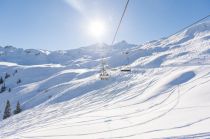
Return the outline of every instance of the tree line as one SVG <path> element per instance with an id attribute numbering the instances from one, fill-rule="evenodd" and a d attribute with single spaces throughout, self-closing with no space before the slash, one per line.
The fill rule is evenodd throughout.
<path id="1" fill-rule="evenodd" d="M 11 75 L 7 73 L 4 73 L 6 74 L 2 77 L 1 75 L 0 80 L 0 93 L 1 93 L 5 92 L 8 88 L 8 92 L 11 92 L 11 88 L 10 88 L 5 85 L 6 81 L 6 79 L 8 79 Z M 16 82 L 16 84 L 20 84 L 22 82 L 21 79 L 18 79 Z M 12 75 L 14 76 L 18 71 L 16 69 Z"/>
<path id="2" fill-rule="evenodd" d="M 8 117 L 12 116 L 12 114 L 11 105 L 9 100 L 7 100 L 4 112 L 3 119 L 10 118 Z M 16 105 L 16 108 L 13 112 L 13 114 L 17 114 L 21 112 L 22 111 L 19 101 L 18 101 Z"/>
<path id="3" fill-rule="evenodd" d="M 16 108 L 12 113 L 10 101 L 8 100 L 7 100 L 3 115 L 3 119 L 5 119 L 13 115 L 13 114 L 17 114 L 21 112 L 22 111 L 19 101 L 18 101 L 16 105 Z M 16 72 L 17 74 L 18 72 L 17 68 L 12 74 L 10 74 L 6 72 L 5 75 L 1 76 L 0 77 L 0 93 L 2 93 L 6 91 L 7 89 L 9 93 L 10 91 L 11 93 L 11 88 L 9 88 L 9 87 L 4 84 L 6 84 L 6 80 L 12 76 L 10 75 L 15 76 Z M 16 84 L 17 84 L 21 83 L 21 79 L 17 79 Z"/>

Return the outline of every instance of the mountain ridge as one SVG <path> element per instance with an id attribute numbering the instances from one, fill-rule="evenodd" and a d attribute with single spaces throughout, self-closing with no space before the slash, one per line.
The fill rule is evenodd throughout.
<path id="1" fill-rule="evenodd" d="M 108 46 L 99 50 L 95 50 L 96 45 L 65 51 L 57 51 L 43 56 L 41 50 L 39 55 L 34 55 L 40 51 L 36 50 L 30 51 L 31 57 L 22 49 L 16 49 L 12 47 L 4 48 L 0 48 L 0 52 L 4 49 L 10 50 L 12 55 L 15 49 L 19 55 L 0 56 L 0 76 L 4 78 L 6 73 L 11 76 L 5 79 L 6 91 L 0 94 L 0 132 L 0 137 L 6 139 L 23 138 L 73 138 L 77 139 L 86 138 L 132 138 L 136 139 L 141 138 L 183 138 L 198 137 L 202 134 L 203 137 L 210 137 L 209 119 L 210 95 L 209 91 L 210 81 L 209 71 L 210 65 L 210 29 L 209 31 L 210 22 L 206 22 L 207 26 L 203 24 L 199 24 L 168 38 L 152 41 L 139 45 L 128 44 L 124 41 L 116 44 L 114 48 Z M 3 112 L 7 99 L 11 104 L 11 109 L 14 110 L 17 102 L 19 101 L 23 112 L 2 121 Z M 102 55 L 108 66 L 107 71 L 110 75 L 110 79 L 102 81 L 99 77 Z M 131 68 L 131 72 L 120 72 L 127 64 Z M 49 62 L 46 55 L 55 63 Z M 195 36 L 194 32 L 199 32 Z M 37 57 L 37 61 L 32 58 Z M 126 62 L 129 57 L 129 63 Z M 20 78 L 21 82 L 17 82 Z"/>

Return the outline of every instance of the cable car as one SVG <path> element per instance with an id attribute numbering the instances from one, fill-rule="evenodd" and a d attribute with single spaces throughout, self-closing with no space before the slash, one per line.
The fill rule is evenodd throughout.
<path id="1" fill-rule="evenodd" d="M 131 72 L 131 68 L 128 66 L 126 66 L 122 68 L 121 71 L 124 72 Z"/>
<path id="2" fill-rule="evenodd" d="M 106 70 L 104 70 L 106 69 L 102 70 L 99 76 L 100 79 L 103 80 L 108 80 L 110 76 Z"/>
<path id="3" fill-rule="evenodd" d="M 110 76 L 106 69 L 105 68 L 105 63 L 103 57 L 102 59 L 102 68 L 100 74 L 99 73 L 99 78 L 102 80 L 108 80 Z"/>

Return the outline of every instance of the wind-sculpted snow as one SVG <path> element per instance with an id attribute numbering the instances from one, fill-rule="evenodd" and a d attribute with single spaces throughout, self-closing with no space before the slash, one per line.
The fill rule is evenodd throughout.
<path id="1" fill-rule="evenodd" d="M 188 72 L 183 73 L 176 78 L 172 81 L 169 83 L 167 84 L 170 85 L 174 86 L 182 84 L 192 79 L 195 75 L 196 74 L 192 71 L 188 71 Z"/>
<path id="2" fill-rule="evenodd" d="M 153 59 L 148 63 L 144 66 L 146 67 L 153 68 L 158 67 L 162 66 L 161 65 L 165 60 L 167 56 L 168 55 L 164 55 L 160 56 L 154 58 L 156 59 Z"/>
<path id="3" fill-rule="evenodd" d="M 129 44 L 123 41 L 111 46 L 104 44 L 98 44 L 71 50 L 53 51 L 29 49 L 25 50 L 10 46 L 4 47 L 0 47 L 0 76 L 4 77 L 7 72 L 11 76 L 5 80 L 5 85 L 11 88 L 10 92 L 7 90 L 0 94 L 0 138 L 4 139 L 54 139 L 62 138 L 83 139 L 113 139 L 126 138 L 130 139 L 164 138 L 209 138 L 210 125 L 210 91 L 210 60 L 209 21 L 196 25 L 176 35 L 158 40 L 148 42 L 142 45 L 135 45 Z M 11 102 L 12 110 L 14 110 L 18 100 L 23 110 L 20 114 L 14 115 L 7 119 L 2 120 L 3 113 L 7 99 Z M 108 72 L 112 76 L 107 80 L 99 80 L 100 59 L 103 55 L 106 59 Z M 120 71 L 126 63 L 131 67 L 131 72 L 122 72 Z M 128 53 L 129 63 L 128 62 L 125 53 Z M 21 82 L 17 83 L 20 78 Z"/>

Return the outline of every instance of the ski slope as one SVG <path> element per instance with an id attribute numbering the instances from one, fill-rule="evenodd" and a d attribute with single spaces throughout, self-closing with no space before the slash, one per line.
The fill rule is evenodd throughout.
<path id="1" fill-rule="evenodd" d="M 210 91 L 210 22 L 206 21 L 198 24 L 178 34 L 171 37 L 153 41 L 140 45 L 135 45 L 129 44 L 123 41 L 111 46 L 104 44 L 97 44 L 72 50 L 60 51 L 34 50 L 24 50 L 9 46 L 0 48 L 0 76 L 3 76 L 6 72 L 11 74 L 11 77 L 6 80 L 6 85 L 12 89 L 11 92 L 6 91 L 0 94 L 0 114 L 2 120 L 2 118 L 6 100 L 10 100 L 13 111 L 15 108 L 16 102 L 19 101 L 24 111 L 5 120 L 0 121 L 0 138 L 7 139 L 55 139 L 59 138 L 66 139 L 108 139 L 127 138 L 131 139 L 148 138 L 210 138 Z M 99 80 L 98 73 L 100 66 L 100 55 L 104 55 L 109 66 L 108 71 L 111 75 L 110 80 Z M 123 54 L 125 51 L 129 51 L 130 65 L 133 70 L 129 73 L 119 71 L 126 62 L 126 58 Z M 19 84 L 15 83 L 19 78 L 22 82 Z M 12 75 L 16 69 L 18 72 Z"/>

